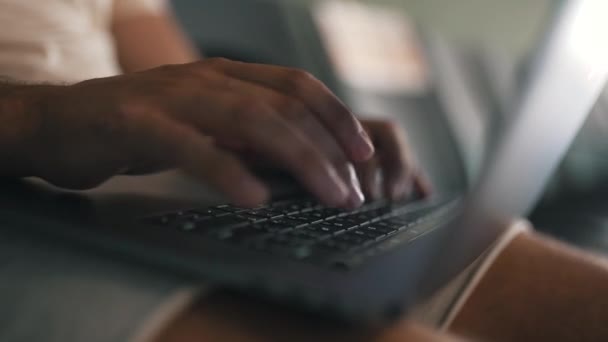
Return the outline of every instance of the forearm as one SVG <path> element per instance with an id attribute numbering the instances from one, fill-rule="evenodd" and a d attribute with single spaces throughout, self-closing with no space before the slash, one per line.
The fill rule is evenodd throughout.
<path id="1" fill-rule="evenodd" d="M 603 259 L 590 255 L 536 234 L 522 234 L 512 242 L 497 260 L 473 293 L 452 325 L 452 331 L 465 336 L 496 341 L 540 340 L 555 341 L 586 340 L 608 340 L 608 328 L 605 324 L 605 319 L 608 315 L 608 267 Z"/>

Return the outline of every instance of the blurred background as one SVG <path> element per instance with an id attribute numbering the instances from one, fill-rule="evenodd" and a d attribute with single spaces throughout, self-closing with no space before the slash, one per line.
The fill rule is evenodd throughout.
<path id="1" fill-rule="evenodd" d="M 375 1 L 327 0 L 318 1 L 298 0 L 275 1 L 266 0 L 173 0 L 174 8 L 178 17 L 203 54 L 210 57 L 220 56 L 243 61 L 284 65 L 306 69 L 326 83 L 361 115 L 394 117 L 405 124 L 422 164 L 432 175 L 433 181 L 440 190 L 457 191 L 475 176 L 482 158 L 488 127 L 494 119 L 488 119 L 489 112 L 496 111 L 497 101 L 507 103 L 512 91 L 516 67 L 525 61 L 543 33 L 556 3 L 549 1 L 497 1 L 469 0 L 456 2 L 433 0 L 397 0 Z M 499 94 L 485 94 L 489 77 Z M 444 168 L 450 172 L 437 172 Z"/>
<path id="2" fill-rule="evenodd" d="M 462 191 L 475 179 L 496 134 L 511 112 L 525 84 L 526 72 L 563 1 L 553 0 L 461 0 L 457 1 L 437 0 L 283 0 L 172 0 L 176 15 L 203 54 L 209 57 L 219 56 L 242 61 L 284 65 L 306 69 L 324 82 L 360 115 L 390 117 L 404 124 L 421 165 L 430 176 L 438 192 Z M 576 199 L 593 197 L 595 204 L 604 202 L 604 175 L 608 175 L 608 151 L 604 142 L 608 133 L 606 98 L 605 94 L 600 100 L 554 178 L 543 201 L 532 216 L 534 223 L 551 234 L 589 248 L 608 252 L 608 219 L 601 208 L 591 212 L 592 205 L 571 206 Z"/>

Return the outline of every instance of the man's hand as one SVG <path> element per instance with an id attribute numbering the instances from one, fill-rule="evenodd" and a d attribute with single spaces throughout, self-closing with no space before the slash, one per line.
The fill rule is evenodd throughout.
<path id="1" fill-rule="evenodd" d="M 371 196 L 377 195 L 377 189 L 369 181 L 377 165 L 382 166 L 387 192 L 393 199 L 406 194 L 412 183 L 423 189 L 405 153 L 404 142 L 396 128 L 382 122 L 368 122 L 366 126 L 383 153 L 376 158 L 371 140 L 363 127 L 346 106 L 320 82 L 305 72 L 296 69 L 235 62 L 222 59 L 210 59 L 190 64 L 169 66 L 121 76 L 91 80 L 73 85 L 40 87 L 33 95 L 23 90 L 21 101 L 35 123 L 32 135 L 21 153 L 29 166 L 28 175 L 38 176 L 59 186 L 78 189 L 93 187 L 117 174 L 138 174 L 178 167 L 218 189 L 237 205 L 248 206 L 258 205 L 268 198 L 268 190 L 232 152 L 249 152 L 261 156 L 293 174 L 308 190 L 328 206 L 355 207 L 361 204 L 364 198 L 357 181 L 354 163 L 364 180 L 363 185 Z"/>
<path id="2" fill-rule="evenodd" d="M 396 200 L 410 197 L 415 194 L 423 196 L 430 195 L 431 187 L 425 176 L 416 167 L 416 163 L 412 154 L 409 150 L 405 133 L 398 124 L 388 120 L 362 120 L 363 125 L 375 145 L 375 155 L 367 161 L 356 163 L 357 172 L 364 194 L 374 200 L 385 198 Z"/>

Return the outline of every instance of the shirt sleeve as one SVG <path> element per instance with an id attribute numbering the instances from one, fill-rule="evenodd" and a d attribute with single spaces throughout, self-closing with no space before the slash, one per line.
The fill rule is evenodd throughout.
<path id="1" fill-rule="evenodd" d="M 114 18 L 120 18 L 132 16 L 151 14 L 157 14 L 165 12 L 168 9 L 169 5 L 167 0 L 113 0 L 113 14 Z"/>

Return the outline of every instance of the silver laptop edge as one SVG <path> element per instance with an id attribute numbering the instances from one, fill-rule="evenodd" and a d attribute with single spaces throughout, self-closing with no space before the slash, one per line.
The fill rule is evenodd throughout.
<path id="1" fill-rule="evenodd" d="M 557 167 L 600 94 L 608 78 L 608 45 L 603 44 L 602 40 L 608 32 L 608 21 L 603 19 L 608 12 L 608 3 L 603 0 L 579 0 L 566 3 L 554 25 L 553 31 L 542 49 L 516 110 L 505 124 L 493 150 L 489 153 L 479 178 L 468 196 L 461 219 L 451 227 L 445 242 L 434 263 L 432 278 L 442 278 L 463 269 L 487 249 L 512 219 L 527 215 L 538 200 L 550 177 Z M 436 279 L 435 282 L 442 282 L 446 279 Z"/>

